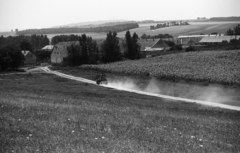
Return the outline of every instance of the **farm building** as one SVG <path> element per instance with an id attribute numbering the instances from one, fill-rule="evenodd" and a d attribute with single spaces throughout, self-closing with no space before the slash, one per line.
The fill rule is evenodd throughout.
<path id="1" fill-rule="evenodd" d="M 51 63 L 53 64 L 57 64 L 64 65 L 65 63 L 65 59 L 68 55 L 67 47 L 70 47 L 68 46 L 79 44 L 79 42 L 77 41 L 71 41 L 69 42 L 60 42 L 56 44 L 51 55 Z"/>
<path id="2" fill-rule="evenodd" d="M 190 43 L 191 45 L 194 41 L 194 44 L 200 43 L 199 42 L 203 37 L 210 36 L 208 35 L 188 35 L 186 36 L 178 36 L 176 42 L 177 44 L 181 44 L 184 48 L 184 46 L 188 47 Z"/>
<path id="3" fill-rule="evenodd" d="M 41 49 L 41 50 L 48 51 L 53 51 L 54 45 L 46 45 L 46 46 Z"/>
<path id="4" fill-rule="evenodd" d="M 29 51 L 21 51 L 24 56 L 25 59 L 24 64 L 25 65 L 32 65 L 36 64 L 36 56 L 32 53 Z"/>
<path id="5" fill-rule="evenodd" d="M 204 44 L 218 43 L 222 43 L 224 41 L 230 42 L 232 39 L 238 39 L 236 40 L 240 39 L 240 36 L 206 36 L 208 37 L 203 37 L 200 41 L 199 43 Z"/>
<path id="6" fill-rule="evenodd" d="M 167 50 L 171 48 L 162 40 L 160 39 L 142 39 L 137 42 L 141 45 L 141 49 L 140 49 L 142 56 L 143 56 L 147 57 L 160 55 L 162 52 Z"/>

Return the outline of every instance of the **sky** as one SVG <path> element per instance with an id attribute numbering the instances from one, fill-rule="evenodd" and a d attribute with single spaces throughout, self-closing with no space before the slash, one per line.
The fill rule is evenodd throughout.
<path id="1" fill-rule="evenodd" d="M 240 0 L 0 0 L 0 31 L 9 31 L 17 29 L 22 30 L 27 29 L 38 28 L 36 29 L 81 22 L 118 19 L 139 21 L 142 20 L 174 20 L 195 19 L 198 17 L 208 17 L 206 18 L 215 17 L 240 16 Z"/>

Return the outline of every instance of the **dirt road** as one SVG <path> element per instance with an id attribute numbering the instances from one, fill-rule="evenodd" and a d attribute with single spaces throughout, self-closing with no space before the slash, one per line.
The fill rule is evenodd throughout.
<path id="1" fill-rule="evenodd" d="M 135 90 L 124 88 L 118 88 L 114 86 L 104 85 L 99 85 L 101 86 L 109 88 L 113 88 L 113 89 L 125 91 L 139 94 L 151 96 L 167 99 L 173 100 L 176 101 L 182 101 L 186 102 L 202 104 L 202 105 L 206 105 L 214 107 L 218 107 L 228 109 L 240 111 L 240 107 L 223 104 L 211 102 L 205 101 L 196 100 L 192 99 L 183 98 L 179 97 L 175 97 L 171 96 L 158 94 L 154 93 L 145 92 L 143 91 Z M 76 77 L 62 73 L 55 71 L 50 70 L 48 67 L 40 67 L 41 70 L 47 73 L 54 74 L 58 76 L 73 80 L 79 81 L 95 85 L 97 85 L 95 81 L 90 80 L 78 77 Z"/>

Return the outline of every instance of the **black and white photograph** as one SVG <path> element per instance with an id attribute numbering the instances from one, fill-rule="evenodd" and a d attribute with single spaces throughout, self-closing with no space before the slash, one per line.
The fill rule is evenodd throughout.
<path id="1" fill-rule="evenodd" d="M 240 153 L 240 0 L 0 0 L 0 153 Z"/>

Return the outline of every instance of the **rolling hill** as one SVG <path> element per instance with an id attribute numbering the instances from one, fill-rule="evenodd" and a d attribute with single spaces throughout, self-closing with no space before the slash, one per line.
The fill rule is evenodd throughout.
<path id="1" fill-rule="evenodd" d="M 240 20 L 239 22 L 235 21 L 237 22 L 189 22 L 190 25 L 182 26 L 175 26 L 157 29 L 155 30 L 150 30 L 150 25 L 154 25 L 158 23 L 149 24 L 151 23 L 143 24 L 139 24 L 139 28 L 131 29 L 130 32 L 132 33 L 136 32 L 137 33 L 139 37 L 143 34 L 150 35 L 164 34 L 167 33 L 176 37 L 180 35 L 191 35 L 203 33 L 204 34 L 210 34 L 214 32 L 220 33 L 223 34 L 230 28 L 232 28 L 236 26 L 238 24 L 240 24 Z M 94 39 L 101 39 L 106 38 L 106 33 L 86 33 L 87 36 L 91 36 Z M 125 37 L 126 30 L 118 33 L 118 37 Z M 48 34 L 48 38 L 50 38 L 50 39 L 56 35 L 62 35 L 60 34 Z M 80 35 L 83 33 L 64 33 L 65 35 L 70 34 L 75 34 Z"/>

